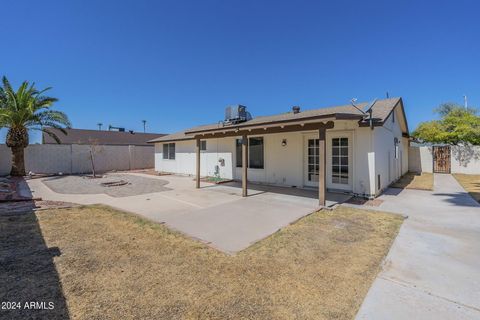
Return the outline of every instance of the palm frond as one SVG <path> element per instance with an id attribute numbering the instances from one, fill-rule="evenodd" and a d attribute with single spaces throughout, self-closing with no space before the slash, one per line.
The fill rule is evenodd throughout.
<path id="1" fill-rule="evenodd" d="M 60 144 L 61 142 L 61 141 L 55 133 L 49 130 L 47 129 L 49 128 L 42 128 L 40 129 L 33 129 L 39 131 L 44 132 L 56 141 L 57 144 Z M 64 132 L 64 129 L 60 129 L 63 130 Z"/>
<path id="2" fill-rule="evenodd" d="M 47 127 L 58 129 L 64 133 L 64 127 L 71 127 L 71 123 L 65 113 L 50 109 L 58 99 L 43 94 L 52 88 L 49 87 L 42 90 L 37 90 L 34 83 L 24 81 L 15 92 L 8 80 L 4 75 L 0 89 L 0 126 L 9 127 L 24 127 L 28 129 L 36 130 L 40 128 Z"/>
<path id="3" fill-rule="evenodd" d="M 36 119 L 41 123 L 45 125 L 44 123 L 49 122 L 54 122 L 69 128 L 71 127 L 71 123 L 68 118 L 66 114 L 60 111 L 54 110 L 48 110 L 40 112 L 39 112 L 35 114 Z"/>
<path id="4" fill-rule="evenodd" d="M 38 91 L 37 95 L 39 95 L 39 96 L 43 94 L 45 92 L 52 89 L 52 87 L 48 87 L 42 90 Z"/>
<path id="5" fill-rule="evenodd" d="M 58 101 L 58 99 L 53 97 L 43 96 L 38 96 L 35 100 L 34 107 L 36 110 L 44 108 L 47 108 L 51 106 L 56 102 Z"/>
<path id="6" fill-rule="evenodd" d="M 6 91 L 12 91 L 13 93 L 13 90 L 10 83 L 6 77 L 7 76 L 3 76 L 2 79 L 3 87 L 5 90 Z"/>

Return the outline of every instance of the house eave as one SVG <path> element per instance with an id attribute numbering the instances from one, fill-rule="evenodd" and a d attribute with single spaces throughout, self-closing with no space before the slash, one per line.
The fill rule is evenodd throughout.
<path id="1" fill-rule="evenodd" d="M 243 124 L 204 130 L 195 130 L 185 131 L 185 135 L 188 135 L 188 137 L 154 140 L 149 141 L 149 143 L 165 143 L 179 141 L 185 141 L 194 140 L 198 138 L 203 139 L 239 136 L 245 134 L 249 135 L 256 134 L 269 134 L 283 132 L 305 131 L 317 129 L 324 126 L 328 128 L 333 127 L 333 121 L 338 120 L 348 120 L 357 121 L 363 118 L 363 115 L 346 113 L 336 113 L 334 114 L 306 118 L 300 119 L 294 119 L 286 121 L 278 121 L 259 124 L 258 123 L 249 125 Z"/>
<path id="2" fill-rule="evenodd" d="M 316 123 L 324 121 L 341 120 L 357 120 L 362 118 L 362 115 L 342 113 L 335 113 L 326 115 L 311 117 L 307 117 L 299 119 L 293 119 L 278 121 L 274 121 L 263 123 L 255 123 L 251 124 L 245 123 L 240 124 L 231 126 L 219 126 L 218 128 L 214 128 L 201 130 L 195 130 L 185 131 L 185 134 L 201 134 L 221 132 L 228 132 L 242 130 L 250 130 L 262 128 L 271 128 L 276 127 L 289 126 L 299 124 L 307 124 Z"/>

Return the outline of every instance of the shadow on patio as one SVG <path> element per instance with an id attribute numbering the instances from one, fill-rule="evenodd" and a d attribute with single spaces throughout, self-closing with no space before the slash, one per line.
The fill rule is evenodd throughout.
<path id="1" fill-rule="evenodd" d="M 318 189 L 309 189 L 288 187 L 267 185 L 265 184 L 260 184 L 249 182 L 248 185 L 248 196 L 254 196 L 269 193 L 271 194 L 287 196 L 310 199 L 312 202 L 318 202 Z M 231 194 L 236 194 L 241 195 L 242 187 L 241 182 L 235 181 L 214 185 L 202 186 L 202 188 L 215 188 L 222 191 L 228 192 Z M 348 194 L 333 192 L 327 192 L 326 197 L 327 207 L 348 201 L 352 196 Z"/>

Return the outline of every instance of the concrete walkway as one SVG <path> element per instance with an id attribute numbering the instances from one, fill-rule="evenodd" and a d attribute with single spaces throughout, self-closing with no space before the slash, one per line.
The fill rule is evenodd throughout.
<path id="1" fill-rule="evenodd" d="M 242 190 L 237 184 L 225 185 L 217 185 L 202 183 L 202 189 L 195 189 L 192 177 L 168 176 L 153 176 L 129 173 L 149 179 L 159 179 L 169 181 L 164 191 L 123 197 L 112 197 L 106 194 L 67 194 L 54 192 L 43 183 L 41 179 L 37 179 L 28 181 L 34 197 L 40 197 L 45 200 L 53 200 L 84 204 L 103 204 L 144 216 L 154 221 L 164 223 L 171 228 L 200 240 L 226 253 L 235 253 L 266 237 L 302 217 L 318 209 L 317 192 L 313 191 L 276 187 L 250 185 L 248 198 L 241 197 Z M 328 204 L 347 200 L 349 196 L 327 194 Z"/>
<path id="2" fill-rule="evenodd" d="M 435 174 L 434 192 L 412 190 L 390 189 L 380 199 L 386 201 L 376 209 L 406 214 L 410 217 L 405 221 L 386 259 L 384 267 L 370 289 L 357 315 L 357 319 L 382 320 L 409 319 L 480 319 L 480 205 L 469 196 L 451 175 Z"/>

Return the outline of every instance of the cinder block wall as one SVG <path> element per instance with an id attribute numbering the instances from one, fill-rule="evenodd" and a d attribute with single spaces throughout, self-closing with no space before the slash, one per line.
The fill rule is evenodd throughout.
<path id="1" fill-rule="evenodd" d="M 451 146 L 451 167 L 452 173 L 476 174 L 480 174 L 480 146 Z"/>
<path id="2" fill-rule="evenodd" d="M 409 149 L 408 158 L 408 162 L 409 166 L 408 167 L 410 172 L 415 172 L 419 173 L 422 172 L 433 173 L 433 162 L 432 147 L 414 147 L 410 146 Z"/>
<path id="3" fill-rule="evenodd" d="M 97 145 L 92 147 L 88 145 L 71 145 L 35 144 L 27 147 L 25 151 L 25 163 L 27 172 L 31 171 L 37 173 L 83 173 L 91 172 L 90 148 L 94 148 L 95 167 L 98 172 L 114 170 L 125 170 L 154 168 L 154 146 L 133 146 Z M 5 145 L 0 145 L 0 175 L 4 175 L 9 174 L 11 166 L 11 150 Z"/>
<path id="4" fill-rule="evenodd" d="M 451 173 L 480 174 L 480 146 L 451 146 Z M 417 147 L 412 146 L 409 150 L 409 171 L 414 172 L 424 172 L 433 173 L 433 148 L 425 146 Z"/>

